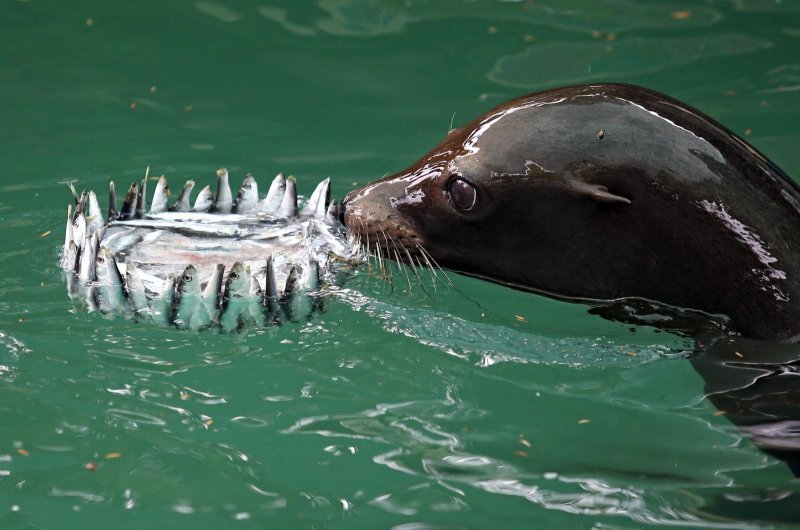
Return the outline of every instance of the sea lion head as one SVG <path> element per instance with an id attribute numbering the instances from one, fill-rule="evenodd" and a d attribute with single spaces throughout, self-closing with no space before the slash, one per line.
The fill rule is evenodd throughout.
<path id="1" fill-rule="evenodd" d="M 566 236 L 568 246 L 570 226 L 587 222 L 595 208 L 621 207 L 630 204 L 629 199 L 611 192 L 602 182 L 602 166 L 589 157 L 575 156 L 572 148 L 565 150 L 557 144 L 575 140 L 575 130 L 567 139 L 551 128 L 552 115 L 538 111 L 543 106 L 559 102 L 559 97 L 553 95 L 521 98 L 497 107 L 463 127 L 451 131 L 439 145 L 406 170 L 379 180 L 349 194 L 344 201 L 344 222 L 369 250 L 400 261 L 425 266 L 437 265 L 507 284 L 548 291 L 555 287 L 548 277 L 537 278 L 535 271 L 551 269 L 568 256 L 564 251 Z M 583 140 L 590 144 L 604 141 L 596 131 L 585 127 Z M 541 267 L 541 260 L 551 260 L 547 267 Z M 585 210 L 587 197 L 592 200 L 589 209 Z M 537 120 L 537 114 L 543 114 L 543 120 Z"/>

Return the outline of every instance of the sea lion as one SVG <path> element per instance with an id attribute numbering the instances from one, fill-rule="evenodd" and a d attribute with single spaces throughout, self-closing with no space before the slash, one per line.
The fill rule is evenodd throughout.
<path id="1" fill-rule="evenodd" d="M 420 264 L 435 262 L 442 267 L 523 289 L 572 300 L 599 301 L 637 298 L 729 317 L 729 329 L 747 337 L 795 343 L 800 336 L 800 187 L 773 163 L 725 127 L 699 111 L 658 92 L 632 85 L 599 84 L 562 88 L 529 95 L 502 104 L 464 126 L 451 131 L 440 144 L 409 168 L 352 192 L 345 198 L 343 217 L 348 228 L 366 245 L 398 260 Z"/>

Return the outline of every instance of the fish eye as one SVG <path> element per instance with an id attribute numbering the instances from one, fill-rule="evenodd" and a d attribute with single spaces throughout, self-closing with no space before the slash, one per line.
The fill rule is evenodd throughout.
<path id="1" fill-rule="evenodd" d="M 189 275 L 184 275 L 182 279 L 183 279 L 184 282 L 188 282 L 192 281 L 192 277 Z"/>
<path id="2" fill-rule="evenodd" d="M 244 184 L 243 187 L 245 190 L 249 190 L 251 187 L 252 186 L 248 183 L 249 184 Z"/>
<path id="3" fill-rule="evenodd" d="M 98 264 L 103 264 L 105 261 L 106 260 L 102 257 L 98 257 L 96 260 Z"/>
<path id="4" fill-rule="evenodd" d="M 478 195 L 477 190 L 473 184 L 463 178 L 459 175 L 454 175 L 449 181 L 447 185 L 447 191 L 451 202 L 456 209 L 463 211 L 469 211 L 473 209 L 477 202 Z"/>
<path id="5" fill-rule="evenodd" d="M 230 275 L 231 279 L 235 280 L 238 279 L 239 276 L 238 273 L 234 272 L 231 272 Z"/>

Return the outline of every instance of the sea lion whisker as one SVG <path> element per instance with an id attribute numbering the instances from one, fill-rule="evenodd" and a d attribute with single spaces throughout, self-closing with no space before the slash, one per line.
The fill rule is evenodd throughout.
<path id="1" fill-rule="evenodd" d="M 454 284 L 447 274 L 447 273 L 441 266 L 417 239 L 413 239 L 418 249 L 426 259 L 434 265 L 442 274 L 450 286 L 455 288 Z"/>
<path id="2" fill-rule="evenodd" d="M 402 271 L 406 278 L 408 283 L 409 291 L 411 291 L 412 287 L 411 280 L 410 282 L 410 277 L 407 272 L 402 266 L 400 262 L 398 250 L 393 238 L 392 237 L 392 241 L 394 248 L 393 252 L 394 256 L 394 266 L 399 270 L 397 271 Z M 384 236 L 387 240 L 387 253 L 388 251 L 388 243 L 389 239 L 384 231 Z"/>
<path id="3" fill-rule="evenodd" d="M 438 275 L 433 265 L 428 257 L 425 253 L 421 251 L 423 249 L 420 249 L 420 256 L 425 259 L 426 264 L 426 268 L 428 269 L 431 276 L 432 283 L 434 287 L 434 290 L 436 290 L 436 280 L 438 279 Z"/>
<path id="4" fill-rule="evenodd" d="M 389 245 L 390 240 L 394 248 L 395 266 L 398 270 L 402 270 L 407 279 L 409 287 L 409 290 L 412 290 L 412 286 L 407 272 L 402 268 L 401 261 L 402 261 L 399 256 L 399 250 L 397 242 L 395 238 L 390 236 L 380 223 L 378 224 L 381 234 L 382 234 L 386 242 L 387 255 L 390 252 Z"/>
<path id="5" fill-rule="evenodd" d="M 409 289 L 409 293 L 412 289 L 412 284 L 410 280 L 410 277 L 405 269 L 401 267 L 399 256 L 397 249 L 396 248 L 393 252 L 395 256 L 395 261 L 394 266 L 398 268 L 398 270 L 402 270 L 403 273 L 406 278 Z"/>
<path id="6" fill-rule="evenodd" d="M 420 286 L 428 297 L 431 297 L 431 295 L 428 291 L 423 280 L 418 271 L 413 257 L 403 245 L 403 249 L 406 253 L 408 257 L 412 270 L 414 273 Z"/>
<path id="7" fill-rule="evenodd" d="M 367 269 L 368 273 L 371 272 L 372 263 L 371 262 L 372 255 L 368 236 L 366 239 L 366 243 L 361 243 L 362 249 L 365 249 L 365 260 L 367 264 Z M 362 219 L 358 219 L 359 223 L 358 231 L 353 234 L 357 242 L 363 242 L 361 235 L 364 228 L 364 222 Z"/>
<path id="8" fill-rule="evenodd" d="M 435 276 L 431 273 L 431 284 L 433 288 L 434 294 L 438 294 L 437 288 L 436 287 L 436 283 Z M 432 272 L 430 268 L 423 265 L 422 261 L 418 255 L 416 258 L 415 258 L 419 267 L 419 268 L 428 269 L 429 272 Z"/>
<path id="9" fill-rule="evenodd" d="M 378 240 L 379 236 L 380 235 L 376 234 L 376 239 L 374 247 L 375 247 L 375 250 L 378 267 L 380 269 L 384 268 L 383 267 L 382 253 L 381 250 L 382 250 Z M 368 240 L 369 242 L 369 237 Z"/>
<path id="10" fill-rule="evenodd" d="M 380 271 L 383 270 L 383 261 L 381 249 L 376 234 L 376 241 L 372 242 L 368 236 L 369 232 L 364 225 L 364 220 L 359 218 L 359 226 L 355 227 L 350 227 L 351 232 L 356 241 L 360 242 L 360 246 L 364 252 L 364 260 L 367 265 L 367 272 L 371 274 L 373 266 Z M 362 234 L 367 234 L 367 237 L 362 237 Z"/>
<path id="11" fill-rule="evenodd" d="M 386 243 L 385 246 L 381 245 L 376 246 L 381 250 L 382 254 L 385 252 L 385 256 L 384 261 L 382 264 L 383 273 L 391 279 L 392 277 L 391 268 L 391 264 L 387 262 L 390 260 L 391 256 L 389 245 L 389 239 L 384 229 L 381 226 L 378 235 L 378 238 L 382 234 Z"/>

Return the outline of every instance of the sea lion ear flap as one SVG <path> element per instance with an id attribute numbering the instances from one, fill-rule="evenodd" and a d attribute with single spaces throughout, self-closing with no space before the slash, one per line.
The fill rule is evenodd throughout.
<path id="1" fill-rule="evenodd" d="M 571 184 L 574 190 L 591 199 L 597 202 L 624 204 L 631 204 L 631 202 L 628 198 L 611 193 L 605 186 L 595 184 L 591 184 L 577 180 Z"/>

